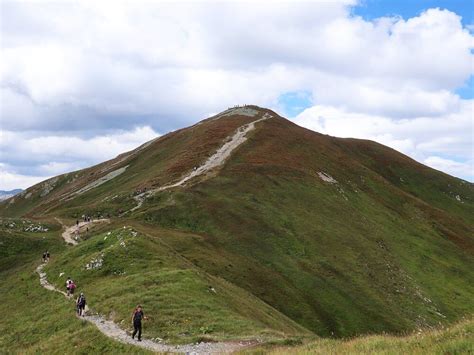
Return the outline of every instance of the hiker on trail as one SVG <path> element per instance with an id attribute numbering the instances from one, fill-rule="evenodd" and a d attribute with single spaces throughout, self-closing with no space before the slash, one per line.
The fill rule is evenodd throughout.
<path id="1" fill-rule="evenodd" d="M 71 285 L 74 284 L 71 278 L 69 276 L 66 281 L 66 290 L 67 296 L 70 296 L 71 292 Z"/>
<path id="2" fill-rule="evenodd" d="M 47 261 L 47 252 L 44 252 L 43 255 L 43 262 L 46 263 Z"/>
<path id="3" fill-rule="evenodd" d="M 148 319 L 144 314 L 141 305 L 137 305 L 132 315 L 132 321 L 134 329 L 132 336 L 133 340 L 138 331 L 138 341 L 141 341 L 142 327 L 142 326 L 141 322 L 143 318 L 144 320 Z"/>
<path id="4" fill-rule="evenodd" d="M 76 226 L 79 226 L 79 220 L 76 220 Z"/>
<path id="5" fill-rule="evenodd" d="M 78 297 L 76 302 L 77 310 L 77 315 L 83 317 L 85 313 L 86 299 L 83 293 L 81 292 L 79 297 Z"/>
<path id="6" fill-rule="evenodd" d="M 46 251 L 46 262 L 49 262 L 50 258 L 50 254 L 49 251 Z"/>
<path id="7" fill-rule="evenodd" d="M 76 286 L 74 282 L 74 281 L 71 280 L 71 282 L 69 286 L 69 292 L 71 297 L 72 297 L 76 288 Z"/>

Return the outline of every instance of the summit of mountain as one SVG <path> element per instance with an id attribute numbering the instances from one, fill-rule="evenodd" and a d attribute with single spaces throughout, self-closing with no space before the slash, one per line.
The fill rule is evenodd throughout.
<path id="1" fill-rule="evenodd" d="M 104 163 L 49 179 L 0 204 L 1 216 L 75 220 L 83 215 L 108 216 L 117 224 L 127 224 L 154 240 L 161 240 L 174 254 L 173 258 L 186 260 L 197 270 L 220 280 L 261 303 L 245 303 L 239 311 L 242 317 L 253 320 L 253 310 L 264 304 L 271 308 L 280 330 L 285 319 L 291 320 L 292 332 L 301 327 L 315 334 L 344 336 L 385 331 L 402 332 L 457 319 L 474 311 L 471 298 L 474 291 L 474 185 L 430 168 L 392 149 L 372 141 L 331 137 L 301 127 L 268 109 L 249 105 L 229 109 L 189 127 L 169 133 Z M 159 254 L 158 245 L 150 248 Z"/>

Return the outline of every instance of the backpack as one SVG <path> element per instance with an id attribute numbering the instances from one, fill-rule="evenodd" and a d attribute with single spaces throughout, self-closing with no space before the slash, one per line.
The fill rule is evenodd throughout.
<path id="1" fill-rule="evenodd" d="M 69 286 L 70 289 L 73 290 L 77 287 L 76 286 L 74 283 L 75 282 L 71 282 Z"/>

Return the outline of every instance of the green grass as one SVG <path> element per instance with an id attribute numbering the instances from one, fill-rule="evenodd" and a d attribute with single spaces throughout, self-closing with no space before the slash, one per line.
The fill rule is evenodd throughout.
<path id="1" fill-rule="evenodd" d="M 460 322 L 447 328 L 420 332 L 413 335 L 396 337 L 388 335 L 378 335 L 359 337 L 347 340 L 323 339 L 319 339 L 300 346 L 283 346 L 288 344 L 268 344 L 263 347 L 241 352 L 243 354 L 269 354 L 273 355 L 286 354 L 384 354 L 474 354 L 474 320 L 470 319 Z"/>
<path id="2" fill-rule="evenodd" d="M 93 308 L 127 327 L 126 322 L 134 305 L 141 302 L 152 317 L 146 325 L 145 334 L 177 343 L 201 339 L 241 339 L 255 336 L 291 342 L 312 332 L 322 336 L 343 337 L 388 332 L 395 334 L 454 322 L 474 312 L 471 299 L 474 292 L 474 185 L 428 168 L 393 150 L 373 142 L 329 137 L 306 130 L 280 118 L 263 121 L 218 173 L 181 188 L 161 192 L 146 200 L 141 209 L 122 217 L 119 212 L 135 205 L 133 198 L 139 189 L 156 187 L 176 180 L 211 155 L 236 128 L 249 121 L 250 117 L 232 117 L 213 121 L 171 133 L 123 161 L 119 158 L 81 171 L 61 176 L 52 192 L 40 197 L 45 185 L 37 185 L 11 203 L 0 204 L 0 214 L 49 218 L 58 217 L 71 222 L 83 214 L 110 214 L 114 222 L 91 231 L 89 238 L 73 248 L 64 248 L 18 231 L 11 231 L 3 238 L 9 247 L 1 251 L 0 265 L 8 271 L 21 266 L 14 260 L 30 247 L 41 250 L 47 247 L 54 249 L 54 259 L 47 269 L 52 281 L 61 287 L 65 279 L 57 277 L 62 272 L 73 277 L 87 294 Z M 122 175 L 74 199 L 64 201 L 63 196 L 93 181 L 106 172 L 125 165 L 129 166 Z M 85 270 L 84 265 L 103 254 L 104 263 L 100 270 Z M 338 180 L 337 184 L 324 183 L 317 175 L 323 171 Z M 135 238 L 122 225 L 131 225 L 140 234 Z M 48 234 L 57 242 L 60 234 L 57 230 Z M 118 238 L 124 238 L 126 247 L 121 246 Z"/>
<path id="3" fill-rule="evenodd" d="M 296 185 L 292 180 L 278 177 L 265 178 L 247 175 L 238 177 L 239 185 L 230 177 L 219 177 L 181 193 L 173 193 L 174 204 L 170 205 L 165 197 L 158 197 L 148 205 L 153 206 L 143 216 L 150 224 L 200 233 L 203 237 L 200 243 L 169 238 L 169 242 L 184 255 L 212 274 L 218 275 L 254 294 L 304 326 L 322 335 L 334 334 L 344 336 L 363 333 L 387 331 L 399 332 L 445 320 L 434 312 L 443 313 L 451 320 L 474 311 L 470 296 L 473 291 L 473 258 L 448 241 L 440 237 L 425 218 L 407 225 L 405 218 L 387 208 L 381 208 L 367 195 L 346 191 L 349 201 L 344 200 L 335 186 L 314 187 L 312 181 L 300 179 Z M 341 223 L 340 216 L 344 216 L 345 223 Z M 408 204 L 403 209 L 415 208 Z M 424 301 L 425 296 L 433 302 Z"/>
<path id="4" fill-rule="evenodd" d="M 277 337 L 304 332 L 302 328 L 250 294 L 219 278 L 210 275 L 204 272 L 163 243 L 160 238 L 151 238 L 128 227 L 117 229 L 94 236 L 63 253 L 45 268 L 50 281 L 60 288 L 64 288 L 66 277 L 70 276 L 77 281 L 78 292 L 85 292 L 90 306 L 96 311 L 107 316 L 128 330 L 131 312 L 137 304 L 142 304 L 146 313 L 151 319 L 145 323 L 145 336 L 153 338 L 158 337 L 172 343 L 187 343 L 205 339 L 212 340 L 245 339 L 259 337 Z M 95 260 L 101 260 L 101 266 L 88 270 L 86 265 Z M 174 234 L 181 238 L 190 238 L 186 234 L 169 231 L 161 231 L 163 235 Z"/>
<path id="5" fill-rule="evenodd" d="M 47 233 L 26 233 L 18 231 L 9 234 L 9 229 L 1 228 L 0 233 L 1 250 L 0 285 L 0 310 L 3 320 L 0 324 L 0 353 L 8 353 L 35 354 L 39 353 L 58 354 L 70 353 L 79 354 L 104 353 L 117 354 L 142 354 L 149 353 L 132 346 L 123 345 L 109 339 L 103 335 L 92 325 L 76 318 L 74 314 L 74 305 L 60 294 L 46 290 L 40 286 L 38 275 L 34 270 L 41 261 L 41 252 L 47 249 L 51 251 L 53 260 L 64 251 L 64 244 L 58 235 L 57 230 Z"/>

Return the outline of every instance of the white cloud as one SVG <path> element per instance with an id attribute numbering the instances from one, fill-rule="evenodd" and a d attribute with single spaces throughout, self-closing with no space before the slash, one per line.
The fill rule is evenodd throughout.
<path id="1" fill-rule="evenodd" d="M 430 156 L 424 160 L 424 164 L 436 169 L 450 173 L 452 175 L 469 177 L 473 178 L 474 174 L 474 161 L 473 159 L 463 162 L 458 162 L 453 160 L 447 159 L 442 158 L 437 156 Z"/>
<path id="2" fill-rule="evenodd" d="M 123 152 L 131 150 L 144 143 L 160 135 L 148 126 L 144 127 L 138 127 L 131 131 L 125 132 L 117 132 L 113 134 L 88 138 L 80 138 L 72 136 L 49 136 L 37 137 L 27 133 L 23 133 L 3 131 L 0 146 L 2 153 L 2 159 L 10 162 L 0 165 L 2 175 L 0 181 L 2 189 L 8 189 L 15 186 L 23 188 L 50 177 L 66 172 L 81 169 L 115 157 Z"/>
<path id="3" fill-rule="evenodd" d="M 316 105 L 300 113 L 294 120 L 298 124 L 313 130 L 330 135 L 342 137 L 353 137 L 373 140 L 400 151 L 425 164 L 453 175 L 469 180 L 474 180 L 474 172 L 472 168 L 474 137 L 474 125 L 473 120 L 474 100 L 461 100 L 458 110 L 441 116 L 429 117 L 422 116 L 409 119 L 398 120 L 389 117 L 360 113 L 349 112 L 344 109 L 331 106 Z M 446 155 L 454 158 L 447 160 Z"/>
<path id="4" fill-rule="evenodd" d="M 58 172 L 73 166 L 63 165 L 74 159 L 82 166 L 132 147 L 99 135 L 114 135 L 117 130 L 130 130 L 138 126 L 161 132 L 187 125 L 234 104 L 249 103 L 276 108 L 283 93 L 291 91 L 309 92 L 315 103 L 315 111 L 348 115 L 361 123 L 335 129 L 330 121 L 324 123 L 333 134 L 378 139 L 422 159 L 442 153 L 466 157 L 470 142 L 464 131 L 458 138 L 450 125 L 457 120 L 469 131 L 465 123 L 466 102 L 453 92 L 473 73 L 474 37 L 462 25 L 459 16 L 446 10 L 431 9 L 406 20 L 396 17 L 368 21 L 351 15 L 350 5 L 356 1 L 278 2 L 221 2 L 90 2 L 40 2 L 2 2 L 1 6 L 0 119 L 2 138 L 16 147 L 6 149 L 1 159 L 14 169 L 29 159 L 37 171 Z M 415 139 L 408 128 L 412 126 L 419 138 Z M 424 133 L 419 126 L 430 127 Z"/>
<path id="5" fill-rule="evenodd" d="M 387 18 L 372 22 L 349 16 L 348 8 L 341 3 L 279 3 L 271 7 L 266 4 L 256 4 L 250 9 L 246 4 L 230 3 L 184 5 L 146 2 L 143 7 L 120 2 L 111 7 L 89 3 L 72 5 L 15 3 L 4 7 L 4 16 L 10 15 L 3 30 L 2 84 L 8 87 L 13 83 L 24 90 L 36 104 L 86 106 L 103 113 L 151 114 L 158 112 L 179 112 L 181 104 L 203 112 L 237 102 L 250 95 L 259 104 L 269 105 L 291 85 L 312 90 L 320 104 L 343 104 L 350 109 L 400 115 L 418 114 L 423 110 L 431 114 L 441 114 L 458 104 L 459 99 L 449 91 L 461 85 L 472 72 L 472 36 L 461 25 L 459 17 L 452 12 L 432 9 L 413 19 Z M 269 74 L 276 65 L 285 69 L 280 80 L 269 85 Z M 266 95 L 269 86 L 274 89 Z M 39 40 L 36 31 L 42 34 Z"/>
<path id="6" fill-rule="evenodd" d="M 30 176 L 18 174 L 13 173 L 4 169 L 0 166 L 0 183 L 1 189 L 6 191 L 15 189 L 20 188 L 24 189 L 37 183 L 45 179 L 47 177 L 39 176 Z"/>

